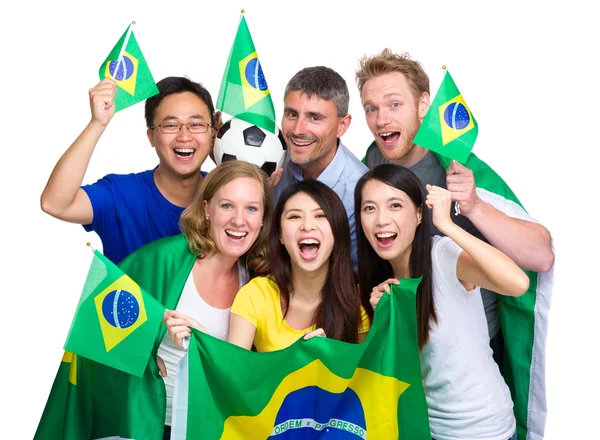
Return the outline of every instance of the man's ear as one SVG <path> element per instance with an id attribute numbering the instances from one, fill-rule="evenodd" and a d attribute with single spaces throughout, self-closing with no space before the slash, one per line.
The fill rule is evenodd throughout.
<path id="1" fill-rule="evenodd" d="M 348 114 L 341 118 L 338 127 L 337 134 L 337 138 L 341 138 L 347 130 L 349 128 L 352 118 L 353 117 L 349 114 Z"/>
<path id="2" fill-rule="evenodd" d="M 418 101 L 418 113 L 420 122 L 422 122 L 429 109 L 430 105 L 430 97 L 429 93 L 425 92 L 424 91 Z"/>
<path id="3" fill-rule="evenodd" d="M 147 130 L 147 136 L 150 143 L 152 147 L 153 149 L 154 147 L 153 134 L 153 130 L 149 128 Z"/>

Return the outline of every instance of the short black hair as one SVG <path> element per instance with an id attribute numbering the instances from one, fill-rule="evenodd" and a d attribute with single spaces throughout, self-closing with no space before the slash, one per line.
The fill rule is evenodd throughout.
<path id="1" fill-rule="evenodd" d="M 161 80 L 156 84 L 160 93 L 147 99 L 145 103 L 145 117 L 147 129 L 154 126 L 154 117 L 156 110 L 164 98 L 169 95 L 177 93 L 189 92 L 193 93 L 201 99 L 207 105 L 210 115 L 211 123 L 214 127 L 214 116 L 215 110 L 211 95 L 208 91 L 202 84 L 192 81 L 188 78 L 184 77 L 177 77 L 171 76 Z"/>

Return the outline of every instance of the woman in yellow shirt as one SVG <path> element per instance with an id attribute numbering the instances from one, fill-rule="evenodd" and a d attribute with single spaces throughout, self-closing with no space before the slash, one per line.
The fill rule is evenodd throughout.
<path id="1" fill-rule="evenodd" d="M 315 336 L 328 337 L 351 343 L 363 342 L 370 327 L 369 317 L 361 305 L 359 292 L 354 277 L 351 258 L 350 231 L 345 209 L 342 202 L 335 192 L 322 182 L 305 180 L 286 188 L 280 197 L 275 209 L 269 240 L 269 255 L 270 275 L 255 278 L 241 288 L 235 297 L 231 310 L 228 341 L 249 350 L 254 345 L 259 353 L 287 348 L 302 337 L 309 339 Z M 171 312 L 172 316 L 167 322 L 169 333 L 175 344 L 182 347 L 183 338 L 190 336 L 189 326 L 205 331 L 200 323 L 178 312 Z"/>
<path id="2" fill-rule="evenodd" d="M 271 275 L 264 277 L 257 277 L 241 288 L 232 304 L 228 341 L 247 349 L 254 345 L 259 352 L 279 350 L 291 345 L 301 337 L 308 339 L 315 336 L 325 336 L 347 342 L 355 343 L 364 341 L 369 328 L 369 321 L 362 307 L 352 268 L 349 226 L 345 209 L 338 195 L 326 185 L 318 181 L 304 180 L 287 188 L 282 194 L 275 209 L 270 237 L 269 259 Z"/>

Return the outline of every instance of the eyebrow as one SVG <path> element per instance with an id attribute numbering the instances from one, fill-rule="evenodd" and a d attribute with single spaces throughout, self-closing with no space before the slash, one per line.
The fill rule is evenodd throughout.
<path id="1" fill-rule="evenodd" d="M 229 199 L 223 198 L 218 200 L 219 203 L 226 202 L 235 203 L 234 201 Z M 248 201 L 243 203 L 252 204 L 259 204 L 262 202 L 258 201 Z"/>
<path id="2" fill-rule="evenodd" d="M 404 198 L 398 197 L 391 197 L 384 201 L 387 201 L 385 202 L 398 201 L 405 202 Z M 362 202 L 361 206 L 368 203 L 376 204 L 376 202 L 372 200 L 368 199 Z"/>
<path id="3" fill-rule="evenodd" d="M 291 208 L 287 210 L 282 214 L 286 214 L 290 212 L 303 212 L 303 210 L 296 208 Z M 324 210 L 320 207 L 313 209 L 312 212 L 318 211 L 322 211 Z"/>
<path id="4" fill-rule="evenodd" d="M 188 119 L 200 119 L 204 120 L 205 118 L 201 115 L 199 114 L 189 115 Z M 179 117 L 170 115 L 163 118 L 163 121 L 172 120 L 179 120 Z"/>
<path id="5" fill-rule="evenodd" d="M 401 93 L 395 92 L 393 93 L 388 93 L 384 95 L 383 94 L 383 99 L 387 99 L 397 97 L 404 99 L 404 97 Z M 366 100 L 364 101 L 363 102 L 363 106 L 365 106 L 372 103 L 372 101 L 370 100 Z"/>
<path id="6" fill-rule="evenodd" d="M 304 113 L 310 117 L 318 117 L 323 119 L 327 117 L 327 116 L 319 112 L 310 111 Z M 293 108 L 289 107 L 285 107 L 284 109 L 284 113 L 290 112 L 299 113 L 298 111 Z"/>

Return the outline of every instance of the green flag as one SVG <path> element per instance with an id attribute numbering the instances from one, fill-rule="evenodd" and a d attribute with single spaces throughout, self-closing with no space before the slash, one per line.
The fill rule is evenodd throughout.
<path id="1" fill-rule="evenodd" d="M 137 284 L 119 268 L 98 251 L 94 251 L 94 255 L 71 328 L 64 349 L 112 367 L 137 376 L 142 376 L 147 365 L 164 312 L 164 307 Z"/>
<path id="2" fill-rule="evenodd" d="M 242 16 L 224 73 L 216 105 L 218 109 L 232 116 L 265 129 L 273 133 L 276 131 L 275 112 L 269 89 L 250 34 L 245 18 Z"/>
<path id="3" fill-rule="evenodd" d="M 114 80 L 117 85 L 117 90 L 115 98 L 116 111 L 119 111 L 159 93 L 158 89 L 153 78 L 149 68 L 133 33 L 133 22 L 126 30 L 100 67 L 99 72 L 100 79 L 109 78 Z"/>
<path id="4" fill-rule="evenodd" d="M 430 439 L 427 406 L 421 380 L 416 319 L 416 289 L 421 279 L 403 279 L 399 286 L 392 286 L 391 296 L 384 295 L 377 308 L 373 325 L 364 344 L 350 344 L 326 338 L 301 339 L 286 349 L 264 353 L 252 352 L 195 331 L 190 343 L 187 362 L 180 363 L 173 406 L 172 438 L 203 439 L 289 439 L 312 438 L 331 432 L 332 437 L 342 439 Z"/>
<path id="5" fill-rule="evenodd" d="M 468 158 L 478 136 L 478 125 L 474 117 L 448 71 L 447 70 L 443 81 L 415 137 L 413 142 L 418 145 L 464 164 Z"/>
<path id="6" fill-rule="evenodd" d="M 85 438 L 86 430 L 85 425 L 86 423 L 85 418 L 80 416 L 79 411 L 80 406 L 78 402 L 77 389 L 77 356 L 69 352 L 65 352 L 61 361 L 60 367 L 51 390 L 49 398 L 33 440 L 43 440 L 76 439 Z"/>

